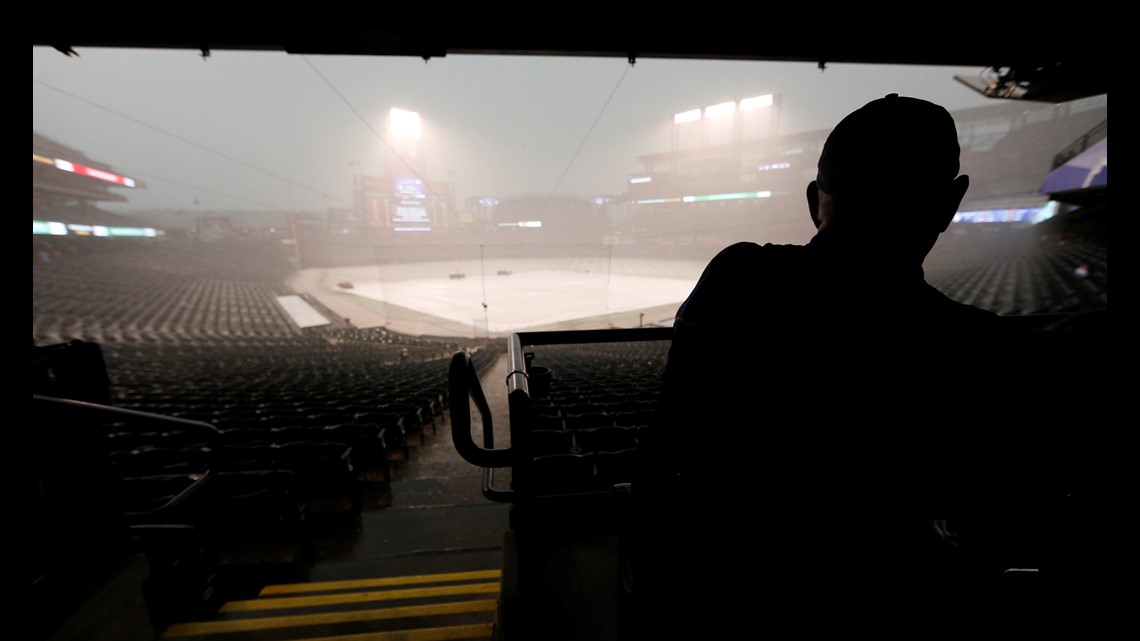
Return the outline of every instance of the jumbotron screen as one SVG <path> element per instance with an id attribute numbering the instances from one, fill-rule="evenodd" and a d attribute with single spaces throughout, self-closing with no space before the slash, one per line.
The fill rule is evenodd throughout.
<path id="1" fill-rule="evenodd" d="M 427 195 L 423 180 L 415 177 L 397 177 L 394 181 L 395 202 L 393 208 L 391 222 L 394 231 L 431 231 L 433 224 L 431 213 L 427 205 Z"/>

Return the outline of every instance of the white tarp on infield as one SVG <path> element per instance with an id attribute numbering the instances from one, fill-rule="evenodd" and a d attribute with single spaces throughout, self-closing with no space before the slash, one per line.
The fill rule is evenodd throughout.
<path id="1" fill-rule="evenodd" d="M 286 296 L 278 296 L 277 301 L 291 318 L 299 327 L 304 328 L 331 324 L 329 320 L 298 295 L 288 295 Z"/>

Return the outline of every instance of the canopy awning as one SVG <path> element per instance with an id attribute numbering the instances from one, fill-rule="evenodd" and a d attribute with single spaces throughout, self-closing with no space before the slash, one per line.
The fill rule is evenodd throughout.
<path id="1" fill-rule="evenodd" d="M 1039 193 L 1053 195 L 1090 189 L 1107 187 L 1107 136 L 1079 154 L 1046 176 Z"/>

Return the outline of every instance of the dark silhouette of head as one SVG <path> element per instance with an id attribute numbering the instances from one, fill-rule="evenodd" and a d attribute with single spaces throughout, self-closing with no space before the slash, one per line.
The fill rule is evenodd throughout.
<path id="1" fill-rule="evenodd" d="M 928 101 L 892 94 L 867 104 L 848 115 L 829 134 L 819 159 L 817 179 L 809 184 L 807 194 L 811 217 L 818 230 L 839 237 L 852 239 L 881 256 L 921 263 L 941 232 L 947 228 L 968 187 L 968 176 L 958 175 L 960 150 L 955 123 L 947 109 Z"/>

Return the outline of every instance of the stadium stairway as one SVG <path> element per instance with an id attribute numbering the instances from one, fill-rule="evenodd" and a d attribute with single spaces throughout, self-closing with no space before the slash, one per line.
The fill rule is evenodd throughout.
<path id="1" fill-rule="evenodd" d="M 504 557 L 504 536 L 509 528 L 508 505 L 488 501 L 481 493 L 481 470 L 460 459 L 452 444 L 448 419 L 392 471 L 392 479 L 382 496 L 368 496 L 357 519 L 318 527 L 315 563 L 298 563 L 290 550 L 277 550 L 267 563 L 263 551 L 246 552 L 249 556 L 219 569 L 214 610 L 194 617 L 183 618 L 158 630 L 157 639 L 180 641 L 395 641 L 424 641 L 497 638 Z M 486 387 L 491 390 L 505 378 L 504 362 L 486 372 Z M 496 416 L 506 416 L 505 391 L 502 400 L 491 396 Z"/>
<path id="2" fill-rule="evenodd" d="M 337 581 L 266 585 L 254 599 L 228 601 L 211 621 L 174 624 L 160 638 L 188 641 L 277 641 L 288 639 L 342 639 L 349 641 L 431 641 L 493 638 L 498 607 L 500 569 L 477 571 L 384 577 Z"/>
<path id="3" fill-rule="evenodd" d="M 370 499 L 356 519 L 334 517 L 316 527 L 316 561 L 310 564 L 299 561 L 294 545 L 275 544 L 273 550 L 244 545 L 219 567 L 215 582 L 217 593 L 209 611 L 159 627 L 157 638 L 190 641 L 283 641 L 344 639 L 348 641 L 494 639 L 500 601 L 504 532 L 509 528 L 507 506 L 487 501 L 480 493 L 479 476 L 447 474 L 461 471 L 452 462 L 430 462 L 427 455 L 396 470 L 386 505 L 376 508 Z M 441 439 L 430 439 L 421 449 L 442 448 Z M 431 467 L 433 476 L 416 478 Z"/>

